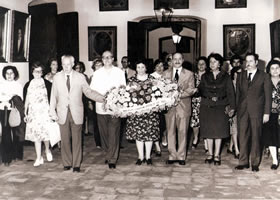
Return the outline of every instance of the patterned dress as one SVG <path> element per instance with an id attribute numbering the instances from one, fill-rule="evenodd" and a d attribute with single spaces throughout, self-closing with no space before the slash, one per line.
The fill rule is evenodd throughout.
<path id="1" fill-rule="evenodd" d="M 193 128 L 200 127 L 199 122 L 199 115 L 200 107 L 201 97 L 192 97 L 192 113 L 191 117 L 190 126 Z M 200 81 L 198 73 L 194 73 L 195 81 L 195 87 L 199 87 L 198 86 L 200 83 Z"/>
<path id="2" fill-rule="evenodd" d="M 132 140 L 143 141 L 143 142 L 148 141 L 159 141 L 160 129 L 159 123 L 160 124 L 159 114 L 154 112 L 155 113 L 148 114 L 144 114 L 140 116 L 131 116 L 127 118 L 126 127 L 126 137 L 128 140 Z M 144 83 L 152 78 L 150 75 L 147 80 L 143 81 L 139 80 L 134 76 L 129 79 L 128 78 L 128 82 Z"/>
<path id="3" fill-rule="evenodd" d="M 28 121 L 26 124 L 26 134 L 25 139 L 33 142 L 44 141 L 48 141 L 49 139 L 49 134 L 48 127 L 49 123 L 51 120 L 49 116 L 49 105 L 48 101 L 47 90 L 43 79 L 35 80 L 34 78 L 30 83 L 29 87 L 28 87 L 26 99 L 28 99 L 29 103 L 28 108 Z"/>
<path id="4" fill-rule="evenodd" d="M 272 93 L 272 107 L 270 115 L 269 121 L 263 125 L 263 132 L 262 137 L 264 146 L 266 147 L 271 146 L 280 147 L 280 130 L 278 122 L 278 116 L 280 112 L 280 81 L 279 81 L 276 86 L 273 84 Z"/>

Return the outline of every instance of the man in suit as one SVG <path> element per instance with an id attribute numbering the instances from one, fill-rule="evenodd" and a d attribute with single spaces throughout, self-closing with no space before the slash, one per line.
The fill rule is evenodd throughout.
<path id="1" fill-rule="evenodd" d="M 120 128 L 121 122 L 120 118 L 112 116 L 112 112 L 109 110 L 104 110 L 102 103 L 97 102 L 96 105 L 97 121 L 101 139 L 101 145 L 105 152 L 105 163 L 108 164 L 109 168 L 112 169 L 116 168 L 116 163 L 119 155 L 120 137 Z M 91 84 L 91 88 L 102 94 L 104 94 L 114 87 L 118 87 L 122 85 L 126 85 L 125 76 L 123 71 L 117 67 L 113 66 L 114 57 L 110 51 L 105 51 L 102 55 L 102 59 L 104 66 L 98 70 L 94 72 Z"/>
<path id="2" fill-rule="evenodd" d="M 169 157 L 166 163 L 168 164 L 172 164 L 175 162 L 179 162 L 180 165 L 185 165 L 186 153 L 187 140 L 187 136 L 189 121 L 191 114 L 191 96 L 195 93 L 196 89 L 194 85 L 194 77 L 192 72 L 183 68 L 182 65 L 184 61 L 182 53 L 173 53 L 172 59 L 173 67 L 163 72 L 163 77 L 165 78 L 177 81 L 183 92 L 182 93 L 181 100 L 178 105 L 170 109 L 165 116 L 168 138 L 168 143 Z M 176 141 L 176 130 L 177 128 L 178 134 L 178 141 Z M 176 148 L 176 142 L 178 143 L 178 151 Z"/>
<path id="3" fill-rule="evenodd" d="M 128 57 L 127 56 L 123 56 L 125 57 L 122 57 L 121 64 L 122 64 L 121 69 L 125 72 L 125 76 L 126 80 L 132 77 L 133 76 L 135 76 L 136 72 L 136 71 L 130 68 L 129 65 Z"/>
<path id="4" fill-rule="evenodd" d="M 90 89 L 84 75 L 71 69 L 74 65 L 74 57 L 70 55 L 65 55 L 61 58 L 63 70 L 55 75 L 53 79 L 53 83 L 52 87 L 50 105 L 50 115 L 52 119 L 58 121 L 60 127 L 61 135 L 61 150 L 62 162 L 65 170 L 70 170 L 73 166 L 73 172 L 80 172 L 80 167 L 82 159 L 82 128 L 84 113 L 82 98 L 83 93 L 89 98 L 96 101 L 100 102 L 104 102 L 104 97 L 97 92 Z M 71 137 L 72 139 L 72 145 L 71 142 Z"/>
<path id="5" fill-rule="evenodd" d="M 269 75 L 263 71 L 257 69 L 258 61 L 258 55 L 254 53 L 248 53 L 246 56 L 246 70 L 244 70 L 238 75 L 236 85 L 236 94 L 237 116 L 238 134 L 240 149 L 239 165 L 234 168 L 240 170 L 242 170 L 249 167 L 249 156 L 251 156 L 252 171 L 259 172 L 259 168 L 261 153 L 261 149 L 260 142 L 262 131 L 262 124 L 268 122 L 271 109 L 272 99 L 272 84 Z"/>

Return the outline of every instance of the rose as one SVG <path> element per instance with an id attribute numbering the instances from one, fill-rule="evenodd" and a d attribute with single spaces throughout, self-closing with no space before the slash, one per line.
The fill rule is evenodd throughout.
<path id="1" fill-rule="evenodd" d="M 142 96 L 145 94 L 144 90 L 142 90 L 138 93 Z"/>
<path id="2" fill-rule="evenodd" d="M 140 104 L 143 104 L 144 103 L 144 99 L 142 98 L 140 98 L 139 101 Z"/>
<path id="3" fill-rule="evenodd" d="M 133 92 L 132 95 L 133 98 L 136 98 L 137 97 L 137 93 L 135 92 Z"/>
<path id="4" fill-rule="evenodd" d="M 138 101 L 137 98 L 132 98 L 133 103 L 134 102 L 137 102 Z"/>
<path id="5" fill-rule="evenodd" d="M 147 96 L 145 97 L 148 102 L 151 100 L 151 96 Z"/>

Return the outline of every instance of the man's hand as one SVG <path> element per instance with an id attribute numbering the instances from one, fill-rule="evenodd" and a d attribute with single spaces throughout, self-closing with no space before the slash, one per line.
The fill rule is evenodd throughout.
<path id="1" fill-rule="evenodd" d="M 267 123 L 269 120 L 269 114 L 264 114 L 263 117 L 263 123 Z"/>
<path id="2" fill-rule="evenodd" d="M 233 116 L 235 112 L 232 108 L 228 113 L 229 118 L 230 117 L 234 117 Z"/>

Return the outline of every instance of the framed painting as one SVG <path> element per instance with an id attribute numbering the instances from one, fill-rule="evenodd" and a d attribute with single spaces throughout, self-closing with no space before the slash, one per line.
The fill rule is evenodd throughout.
<path id="1" fill-rule="evenodd" d="M 166 7 L 174 9 L 188 9 L 189 7 L 189 0 L 171 0 L 173 1 L 167 0 L 154 0 L 154 10 L 156 10 L 162 8 L 166 8 Z"/>
<path id="2" fill-rule="evenodd" d="M 128 0 L 99 0 L 99 10 L 102 11 L 127 11 L 128 9 Z"/>
<path id="3" fill-rule="evenodd" d="M 12 62 L 27 62 L 29 57 L 29 50 L 30 34 L 31 16 L 25 13 L 20 12 L 16 11 L 12 11 L 12 20 L 11 39 L 10 60 Z"/>
<path id="4" fill-rule="evenodd" d="M 10 15 L 10 10 L 6 8 L 2 7 L 0 7 L 0 62 L 7 62 L 7 45 L 8 27 L 8 23 Z"/>
<path id="5" fill-rule="evenodd" d="M 271 47 L 271 56 L 272 58 L 277 57 L 279 57 L 280 59 L 280 20 L 277 20 L 277 21 L 270 23 L 270 31 Z"/>
<path id="6" fill-rule="evenodd" d="M 96 57 L 101 57 L 104 51 L 111 51 L 114 56 L 115 60 L 117 57 L 117 27 L 115 26 L 96 26 L 92 27 L 88 27 L 88 53 L 89 61 L 93 61 Z"/>
<path id="7" fill-rule="evenodd" d="M 247 0 L 215 0 L 215 8 L 246 8 L 247 6 Z"/>
<path id="8" fill-rule="evenodd" d="M 223 28 L 223 43 L 224 57 L 225 59 L 229 59 L 234 55 L 236 54 L 244 58 L 245 55 L 250 52 L 255 52 L 255 24 L 236 24 L 232 25 L 224 25 Z"/>

